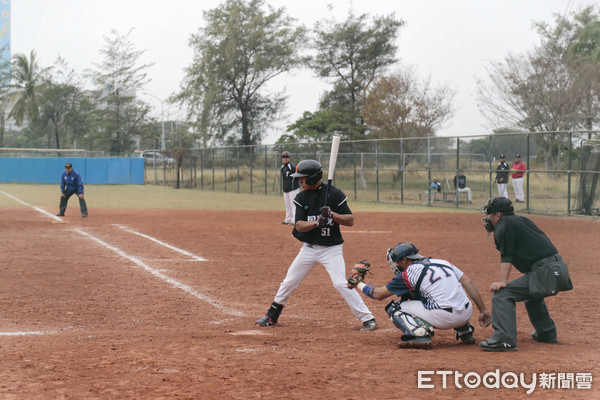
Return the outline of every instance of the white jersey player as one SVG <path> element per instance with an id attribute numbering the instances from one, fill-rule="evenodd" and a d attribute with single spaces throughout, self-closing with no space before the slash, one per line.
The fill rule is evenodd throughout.
<path id="1" fill-rule="evenodd" d="M 479 322 L 482 327 L 487 327 L 491 321 L 491 314 L 487 310 L 479 292 L 475 285 L 461 270 L 451 263 L 440 259 L 426 258 L 418 253 L 418 250 L 412 243 L 398 243 L 394 248 L 388 249 L 387 258 L 395 277 L 384 287 L 374 287 L 361 282 L 356 286 L 367 296 L 379 300 L 395 295 L 400 296 L 400 301 L 392 301 L 386 306 L 386 310 L 395 326 L 403 331 L 399 347 L 430 347 L 434 329 L 456 329 L 456 338 L 467 344 L 475 343 L 473 326 L 468 323 L 474 308 L 466 293 L 472 298 L 479 310 Z"/>

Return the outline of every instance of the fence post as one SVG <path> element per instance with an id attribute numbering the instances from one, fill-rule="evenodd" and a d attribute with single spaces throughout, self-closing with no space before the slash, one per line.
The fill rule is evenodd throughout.
<path id="1" fill-rule="evenodd" d="M 567 197 L 567 214 L 571 214 L 570 204 L 571 194 L 571 183 L 572 155 L 572 132 L 569 132 L 569 144 L 568 163 L 568 167 L 567 176 L 568 180 Z"/>
<path id="2" fill-rule="evenodd" d="M 460 139 L 458 136 L 456 139 L 456 168 L 454 177 L 453 182 L 456 180 L 455 194 L 455 205 L 457 209 L 459 206 L 459 202 L 458 181 L 458 172 L 460 168 Z"/>
<path id="3" fill-rule="evenodd" d="M 240 170 L 239 164 L 240 166 L 239 159 L 239 146 L 236 146 L 236 156 L 237 174 L 237 193 L 241 192 L 240 191 L 240 178 L 239 174 Z"/>
<path id="4" fill-rule="evenodd" d="M 265 172 L 265 195 L 267 195 L 268 191 L 268 153 L 268 148 L 266 144 L 265 146 L 265 160 L 264 164 Z"/>
<path id="5" fill-rule="evenodd" d="M 526 196 L 526 209 L 528 213 L 530 209 L 530 174 L 529 172 L 531 168 L 530 161 L 530 140 L 531 134 L 527 132 L 527 156 L 526 154 L 527 159 L 526 168 L 527 185 Z"/>
<path id="6" fill-rule="evenodd" d="M 215 188 L 215 155 L 216 149 L 213 149 L 212 154 L 212 189 L 214 192 Z"/>
<path id="7" fill-rule="evenodd" d="M 224 175 L 224 191 L 227 192 L 227 156 L 226 158 L 227 151 L 227 147 L 224 147 L 223 150 L 223 155 Z"/>
<path id="8" fill-rule="evenodd" d="M 353 141 L 353 165 L 354 163 L 353 169 L 354 167 L 353 171 L 354 177 L 353 175 L 354 191 L 354 199 L 356 202 L 357 198 L 357 180 L 356 161 L 356 143 L 357 142 Z"/>
<path id="9" fill-rule="evenodd" d="M 380 193 L 379 186 L 379 176 L 378 157 L 378 142 L 376 139 L 375 144 L 375 157 L 376 177 L 376 202 L 379 203 L 379 191 Z"/>
<path id="10" fill-rule="evenodd" d="M 400 178 L 401 182 L 401 204 L 404 204 L 405 174 L 404 176 L 405 170 L 404 172 L 405 166 L 405 160 L 403 148 L 403 138 L 400 138 L 400 156 L 402 161 L 401 162 L 401 174 Z"/>

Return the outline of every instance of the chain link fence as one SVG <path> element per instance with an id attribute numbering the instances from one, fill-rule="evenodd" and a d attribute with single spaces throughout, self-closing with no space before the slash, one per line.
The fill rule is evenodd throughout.
<path id="1" fill-rule="evenodd" d="M 524 182 L 525 201 L 520 211 L 543 214 L 581 214 L 598 216 L 600 176 L 600 135 L 598 131 L 574 131 L 568 132 L 527 133 L 461 137 L 445 137 L 341 141 L 333 184 L 345 192 L 351 200 L 395 204 L 479 209 L 490 198 L 498 195 L 495 179 L 499 155 L 504 153 L 510 166 L 517 152 L 527 167 Z M 183 188 L 263 195 L 278 195 L 282 193 L 280 170 L 282 151 L 289 151 L 294 165 L 306 158 L 320 161 L 326 176 L 331 142 L 304 143 L 223 147 L 200 149 L 179 149 L 164 153 L 166 158 L 174 161 L 146 163 L 145 183 Z M 463 171 L 472 192 L 472 205 L 465 196 L 456 192 L 453 182 L 459 170 Z M 515 200 L 511 179 L 508 184 L 509 199 Z M 440 192 L 431 189 L 433 181 L 440 181 Z"/>

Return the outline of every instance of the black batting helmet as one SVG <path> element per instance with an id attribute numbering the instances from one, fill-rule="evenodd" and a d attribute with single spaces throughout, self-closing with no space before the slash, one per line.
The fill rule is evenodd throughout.
<path id="1" fill-rule="evenodd" d="M 493 199 L 490 199 L 482 209 L 482 212 L 487 215 L 494 214 L 492 213 L 500 212 L 506 215 L 510 215 L 514 214 L 514 208 L 512 202 L 508 198 L 502 197 L 497 197 Z"/>
<path id="2" fill-rule="evenodd" d="M 322 165 L 318 161 L 309 159 L 300 161 L 296 167 L 296 172 L 291 175 L 293 177 L 306 177 L 306 184 L 311 186 L 315 184 L 321 180 L 323 174 Z"/>

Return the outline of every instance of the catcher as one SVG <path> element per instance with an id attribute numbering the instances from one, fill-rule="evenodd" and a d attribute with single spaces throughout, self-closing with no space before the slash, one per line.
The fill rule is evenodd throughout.
<path id="1" fill-rule="evenodd" d="M 359 289 L 367 296 L 377 300 L 382 300 L 396 294 L 401 300 L 389 302 L 385 308 L 395 326 L 403 332 L 398 347 L 430 348 L 432 344 L 431 340 L 435 329 L 455 329 L 457 339 L 466 344 L 472 344 L 476 342 L 473 336 L 474 327 L 468 322 L 473 312 L 471 302 L 467 296 L 465 290 L 473 300 L 479 310 L 479 324 L 485 328 L 491 323 L 491 314 L 487 309 L 478 290 L 472 281 L 459 269 L 451 263 L 440 259 L 426 258 L 418 253 L 418 249 L 412 243 L 400 243 L 387 251 L 387 259 L 395 276 L 386 286 L 380 287 L 369 286 L 364 281 L 366 275 L 370 270 L 370 264 L 365 261 L 357 263 L 348 279 L 348 287 Z"/>

